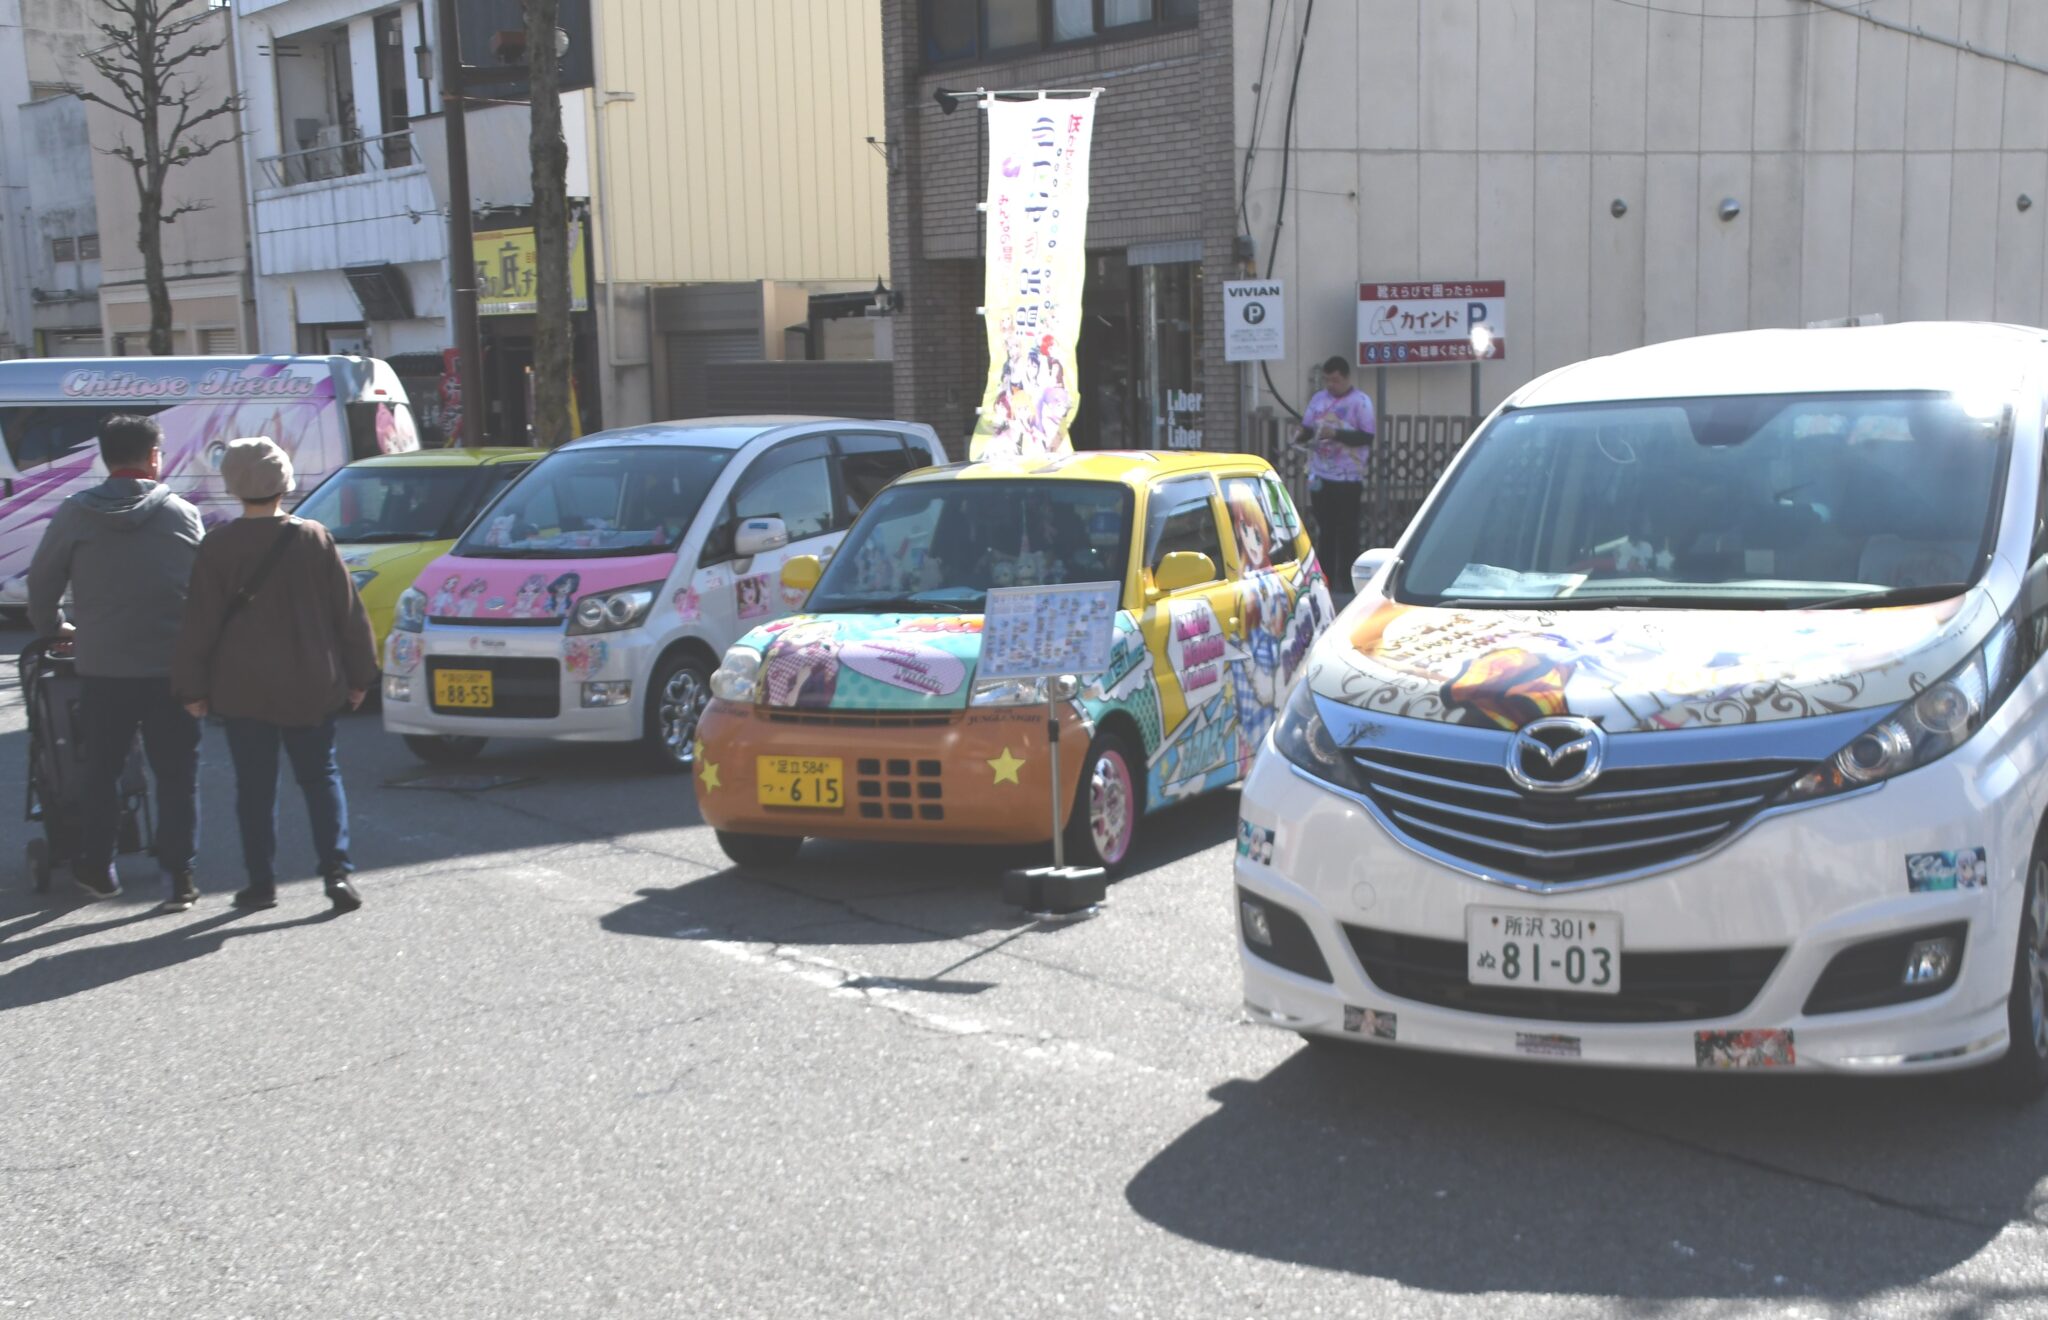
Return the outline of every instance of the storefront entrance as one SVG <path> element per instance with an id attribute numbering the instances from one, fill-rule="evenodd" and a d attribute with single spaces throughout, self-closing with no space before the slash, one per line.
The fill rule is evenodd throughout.
<path id="1" fill-rule="evenodd" d="M 1172 243 L 1090 254 L 1083 299 L 1083 326 L 1077 349 L 1082 399 L 1070 433 L 1076 449 L 1150 449 L 1199 448 L 1202 444 L 1202 271 L 1198 243 Z"/>

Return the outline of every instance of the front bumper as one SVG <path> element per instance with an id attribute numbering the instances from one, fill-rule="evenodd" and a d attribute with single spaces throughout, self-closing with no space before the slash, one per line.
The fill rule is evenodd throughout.
<path id="1" fill-rule="evenodd" d="M 384 728 L 393 733 L 594 742 L 630 742 L 643 736 L 645 688 L 657 652 L 652 642 L 638 628 L 586 637 L 568 637 L 559 625 L 545 628 L 468 627 L 430 622 L 421 633 L 394 633 L 384 646 Z M 433 675 L 440 668 L 493 670 L 499 709 L 476 713 L 435 709 Z M 624 704 L 590 707 L 583 705 L 586 683 L 632 683 L 630 698 Z M 392 697 L 393 678 L 410 687 L 406 699 Z"/>
<path id="2" fill-rule="evenodd" d="M 912 715 L 889 712 L 821 712 L 778 710 L 713 701 L 699 723 L 701 754 L 695 785 L 701 814 L 715 829 L 752 834 L 886 841 L 919 841 L 1015 845 L 1045 843 L 1052 837 L 1045 707 L 990 708 Z M 757 798 L 757 758 L 770 755 L 841 758 L 844 766 L 846 803 L 835 810 L 763 806 Z M 1092 732 L 1070 708 L 1062 710 L 1060 748 L 1062 820 L 1070 816 Z"/>
<path id="3" fill-rule="evenodd" d="M 1873 792 L 1760 820 L 1726 846 L 1659 873 L 1603 887 L 1543 895 L 1502 886 L 1406 848 L 1356 799 L 1300 772 L 1268 747 L 1244 785 L 1241 810 L 1253 845 L 1239 847 L 1236 885 L 1256 900 L 1286 908 L 1305 922 L 1330 980 L 1290 972 L 1253 949 L 1237 919 L 1246 1011 L 1257 1021 L 1301 1032 L 1466 1054 L 1672 1069 L 1727 1066 L 1731 1033 L 1772 1033 L 1756 1055 L 1733 1051 L 1758 1067 L 1781 1045 L 1797 1067 L 1853 1072 L 1937 1070 L 1969 1066 L 2002 1054 L 2024 876 L 2037 814 L 2005 766 L 1970 765 L 1969 748 Z M 1354 930 L 1456 942 L 1462 959 L 1468 904 L 1618 915 L 1624 955 L 1782 949 L 1772 970 L 1743 1009 L 1709 1018 L 1621 1022 L 1476 1012 L 1391 994 L 1368 975 Z M 1968 927 L 1963 962 L 1953 985 L 1928 999 L 1859 1011 L 1807 1014 L 1807 999 L 1835 954 L 1866 941 L 1947 923 Z M 1965 842 L 1987 849 L 1990 878 L 1981 889 L 1910 893 L 1905 855 L 1953 848 Z"/>

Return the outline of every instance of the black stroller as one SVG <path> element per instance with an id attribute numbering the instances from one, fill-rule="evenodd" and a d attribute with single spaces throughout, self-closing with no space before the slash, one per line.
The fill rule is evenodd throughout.
<path id="1" fill-rule="evenodd" d="M 38 640 L 23 648 L 17 663 L 28 719 L 29 743 L 26 820 L 42 824 L 44 837 L 29 839 L 25 858 L 37 892 L 47 892 L 56 871 L 76 859 L 82 840 L 81 798 L 85 766 L 80 722 L 82 685 L 70 655 Z M 131 750 L 119 784 L 120 806 L 116 852 L 124 855 L 146 852 L 154 846 L 154 825 L 139 736 Z"/>

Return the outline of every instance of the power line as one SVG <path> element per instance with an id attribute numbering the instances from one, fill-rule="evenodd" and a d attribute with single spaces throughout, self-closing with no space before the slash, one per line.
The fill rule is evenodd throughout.
<path id="1" fill-rule="evenodd" d="M 1293 151 L 1292 136 L 1298 97 L 1299 84 L 1316 0 L 1308 0 L 1303 15 L 1283 126 L 1281 142 L 1282 163 L 1273 239 L 1268 255 L 1266 275 L 1270 280 L 1275 265 L 1286 212 L 1287 188 Z M 1263 359 L 1260 364 L 1261 373 L 1275 400 L 1291 415 L 1299 421 L 1303 415 L 1288 402 L 1271 376 L 1269 364 Z"/>

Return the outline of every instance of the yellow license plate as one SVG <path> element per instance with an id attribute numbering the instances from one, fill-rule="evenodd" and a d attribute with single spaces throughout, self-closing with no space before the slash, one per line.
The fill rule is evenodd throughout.
<path id="1" fill-rule="evenodd" d="M 757 800 L 763 806 L 826 810 L 843 810 L 843 760 L 836 757 L 758 756 L 757 761 Z"/>
<path id="2" fill-rule="evenodd" d="M 442 669 L 434 673 L 434 703 L 443 707 L 469 709 L 489 709 L 494 703 L 493 674 L 488 670 Z"/>

